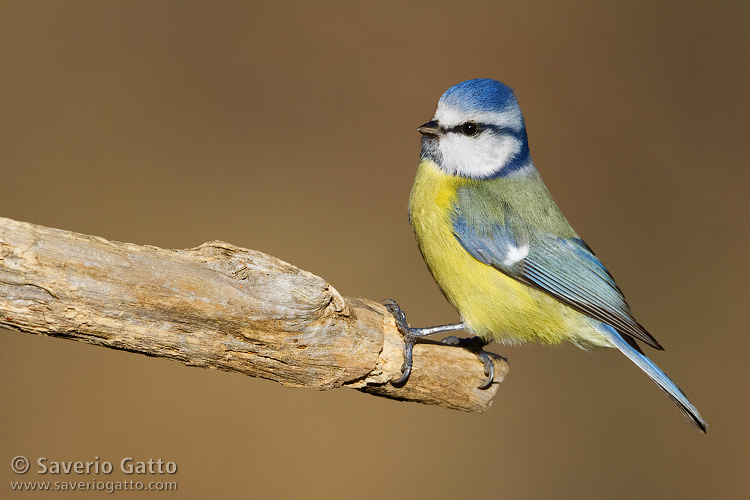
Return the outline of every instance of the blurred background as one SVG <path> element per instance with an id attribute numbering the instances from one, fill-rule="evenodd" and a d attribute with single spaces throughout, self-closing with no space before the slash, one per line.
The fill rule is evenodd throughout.
<path id="1" fill-rule="evenodd" d="M 424 267 L 407 221 L 406 204 L 419 156 L 418 126 L 431 118 L 442 91 L 465 78 L 498 78 L 515 89 L 525 116 L 533 159 L 564 214 L 616 277 L 635 314 L 667 350 L 648 354 L 681 385 L 711 425 L 706 437 L 695 431 L 663 393 L 618 352 L 584 352 L 572 346 L 491 347 L 509 359 L 511 370 L 489 412 L 479 415 L 377 398 L 346 389 L 318 392 L 59 339 L 3 330 L 0 339 L 0 498 L 34 498 L 35 494 L 11 492 L 10 480 L 131 479 L 116 472 L 108 476 L 17 476 L 9 466 L 14 456 L 73 462 L 163 459 L 178 464 L 177 482 L 178 493 L 149 493 L 148 498 L 510 498 L 517 499 L 748 498 L 750 462 L 748 336 L 748 173 L 750 8 L 746 2 L 501 2 L 341 2 L 337 3 L 136 1 L 6 2 L 0 3 L 0 216 L 112 239 L 169 248 L 187 248 L 215 238 L 266 252 L 325 278 L 344 295 L 398 300 L 415 326 L 435 325 L 458 319 Z M 97 493 L 40 495 L 44 498 L 94 498 Z"/>

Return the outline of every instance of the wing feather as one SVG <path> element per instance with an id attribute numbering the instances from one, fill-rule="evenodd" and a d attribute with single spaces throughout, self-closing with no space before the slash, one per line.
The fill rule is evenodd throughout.
<path id="1" fill-rule="evenodd" d="M 473 220 L 469 222 L 462 214 L 461 206 L 457 206 L 453 223 L 454 235 L 465 249 L 478 260 L 521 282 L 544 292 L 561 302 L 586 315 L 611 326 L 621 333 L 639 340 L 657 349 L 663 348 L 632 316 L 629 307 L 611 275 L 587 245 L 579 237 L 561 238 L 551 233 L 534 229 L 508 206 L 503 207 L 504 221 L 489 223 Z"/>

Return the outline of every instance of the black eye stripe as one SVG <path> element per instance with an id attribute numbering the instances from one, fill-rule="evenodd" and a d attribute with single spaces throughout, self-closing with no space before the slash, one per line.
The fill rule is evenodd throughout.
<path id="1" fill-rule="evenodd" d="M 476 124 L 477 128 L 477 132 L 472 135 L 477 136 L 482 132 L 489 130 L 499 135 L 507 135 L 515 137 L 520 137 L 524 133 L 509 127 L 499 126 L 494 124 L 478 122 L 471 122 Z M 441 128 L 447 133 L 458 133 L 462 135 L 465 135 L 463 128 L 465 124 L 469 122 L 465 122 L 450 128 Z"/>
<path id="2" fill-rule="evenodd" d="M 447 129 L 447 132 L 451 132 L 458 133 L 469 136 L 476 136 L 486 128 L 488 125 L 472 121 L 468 121 Z"/>

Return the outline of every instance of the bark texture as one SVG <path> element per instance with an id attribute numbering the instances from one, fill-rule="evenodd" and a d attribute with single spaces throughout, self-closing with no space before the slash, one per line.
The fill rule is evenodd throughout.
<path id="1" fill-rule="evenodd" d="M 495 364 L 495 381 L 487 391 L 476 388 L 484 380 L 483 365 L 471 351 L 428 341 L 415 345 L 413 373 L 404 387 L 394 387 L 388 381 L 399 377 L 404 343 L 389 312 L 380 304 L 366 299 L 344 297 L 321 278 L 271 256 L 218 241 L 205 243 L 195 249 L 173 250 L 110 241 L 96 237 L 0 218 L 0 326 L 181 361 L 187 365 L 231 371 L 273 380 L 287 386 L 321 389 L 349 387 L 380 396 L 478 412 L 488 409 L 508 368 L 506 360 L 490 353 Z"/>

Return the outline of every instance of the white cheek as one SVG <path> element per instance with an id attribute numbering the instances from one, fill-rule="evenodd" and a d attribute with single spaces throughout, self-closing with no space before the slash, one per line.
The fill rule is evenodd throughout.
<path id="1" fill-rule="evenodd" d="M 474 178 L 481 178 L 491 176 L 505 166 L 511 158 L 521 151 L 521 143 L 516 139 L 509 136 L 499 136 L 486 134 L 473 138 L 457 134 L 448 134 L 440 139 L 440 150 L 443 160 L 443 166 L 448 173 Z"/>

